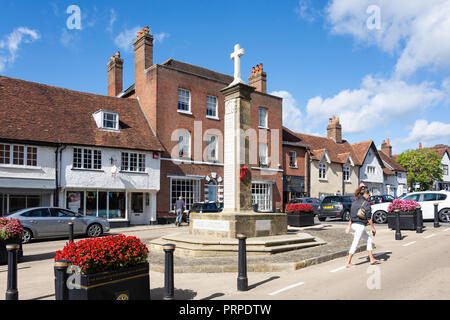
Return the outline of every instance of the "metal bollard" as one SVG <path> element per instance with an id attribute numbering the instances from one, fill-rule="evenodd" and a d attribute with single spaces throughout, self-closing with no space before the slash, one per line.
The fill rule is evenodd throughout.
<path id="1" fill-rule="evenodd" d="M 162 246 L 165 253 L 165 279 L 164 296 L 164 300 L 174 300 L 174 276 L 173 257 L 174 251 L 176 246 L 172 244 L 167 244 Z"/>
<path id="2" fill-rule="evenodd" d="M 237 287 L 238 291 L 248 291 L 247 265 L 246 252 L 246 242 L 247 236 L 244 234 L 237 234 L 237 237 L 239 241 L 239 249 L 238 268 L 238 272 Z"/>
<path id="3" fill-rule="evenodd" d="M 438 228 L 440 227 L 438 211 L 438 203 L 434 203 L 434 228 Z"/>
<path id="4" fill-rule="evenodd" d="M 8 274 L 7 283 L 6 300 L 18 300 L 17 277 L 17 261 L 18 251 L 21 245 L 15 244 L 5 245 L 8 252 Z"/>
<path id="5" fill-rule="evenodd" d="M 396 226 L 395 240 L 402 240 L 402 236 L 400 228 L 400 217 L 399 210 L 395 210 L 394 213 L 395 213 L 395 217 L 396 221 L 395 222 Z"/>
<path id="6" fill-rule="evenodd" d="M 74 239 L 73 231 L 74 227 L 74 223 L 72 222 L 70 222 L 68 223 L 69 227 L 69 242 L 71 242 L 72 243 Z"/>
<path id="7" fill-rule="evenodd" d="M 422 233 L 423 231 L 423 222 L 422 211 L 420 206 L 417 206 L 416 209 L 416 220 L 417 218 L 416 225 L 416 233 Z"/>
<path id="8" fill-rule="evenodd" d="M 70 263 L 69 261 L 65 260 L 60 260 L 55 262 L 54 270 L 55 280 L 55 300 L 68 300 L 69 289 L 68 289 L 67 285 L 67 281 L 68 277 L 67 270 Z"/>

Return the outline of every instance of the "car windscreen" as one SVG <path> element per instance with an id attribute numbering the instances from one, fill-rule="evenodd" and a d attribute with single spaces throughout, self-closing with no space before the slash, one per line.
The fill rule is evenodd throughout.
<path id="1" fill-rule="evenodd" d="M 323 203 L 339 202 L 341 201 L 341 198 L 336 196 L 337 197 L 325 197 L 322 202 Z"/>

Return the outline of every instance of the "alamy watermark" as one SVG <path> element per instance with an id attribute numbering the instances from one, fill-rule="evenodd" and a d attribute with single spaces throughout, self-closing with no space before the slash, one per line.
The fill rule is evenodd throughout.
<path id="1" fill-rule="evenodd" d="M 66 13 L 70 15 L 67 19 L 66 21 L 66 25 L 69 30 L 81 30 L 82 26 L 81 15 L 81 10 L 79 6 L 75 5 L 71 5 L 67 7 Z"/>
<path id="2" fill-rule="evenodd" d="M 375 5 L 371 5 L 367 8 L 366 13 L 370 15 L 367 19 L 366 21 L 366 25 L 369 30 L 375 30 L 373 29 L 380 30 L 381 28 L 381 9 L 379 6 Z"/>
<path id="3" fill-rule="evenodd" d="M 368 289 L 371 290 L 380 290 L 381 288 L 381 269 L 379 266 L 375 265 L 370 265 L 367 270 L 367 274 L 368 274 L 372 275 L 367 279 L 366 284 Z"/>

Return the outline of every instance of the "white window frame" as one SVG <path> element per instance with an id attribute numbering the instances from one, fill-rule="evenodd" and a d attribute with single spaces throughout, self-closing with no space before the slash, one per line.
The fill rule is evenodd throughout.
<path id="1" fill-rule="evenodd" d="M 178 152 L 179 158 L 191 158 L 191 135 L 189 131 L 185 129 L 179 129 L 178 132 L 178 137 L 177 142 Z M 183 141 L 184 145 L 182 145 L 187 147 L 188 154 L 185 154 L 183 151 L 183 156 L 181 156 L 180 150 L 180 140 L 181 136 L 183 139 Z M 182 149 L 186 151 L 185 148 L 181 148 Z"/>
<path id="2" fill-rule="evenodd" d="M 192 114 L 191 111 L 191 94 L 190 90 L 185 89 L 181 88 L 178 88 L 177 110 L 179 113 L 183 113 Z M 188 110 L 180 109 L 180 103 L 184 104 L 188 104 L 187 105 Z M 180 101 L 180 98 L 183 99 L 187 98 L 179 95 L 182 94 L 187 94 L 188 96 L 188 101 Z"/>
<path id="3" fill-rule="evenodd" d="M 81 170 L 86 170 L 101 171 L 103 167 L 102 158 L 102 150 L 97 149 L 85 148 L 74 147 L 73 150 L 72 169 Z M 75 155 L 77 151 L 81 150 L 80 159 L 80 168 L 79 166 L 75 166 Z M 90 165 L 88 166 L 85 161 L 87 157 L 87 150 L 89 154 L 90 152 Z M 100 162 L 100 166 L 98 169 L 98 160 Z"/>
<path id="4" fill-rule="evenodd" d="M 258 211 L 263 212 L 271 212 L 273 209 L 273 185 L 269 183 L 252 183 L 252 204 L 258 204 Z M 260 192 L 255 192 L 258 191 Z"/>
<path id="5" fill-rule="evenodd" d="M 289 151 L 289 167 L 292 168 L 298 168 L 297 163 L 297 152 L 295 151 Z M 294 160 L 294 161 L 291 160 L 295 159 Z"/>
<path id="6" fill-rule="evenodd" d="M 328 167 L 326 163 L 320 162 L 318 166 L 319 172 L 319 180 L 327 180 L 327 171 Z"/>
<path id="7" fill-rule="evenodd" d="M 375 175 L 376 173 L 376 168 L 377 167 L 368 165 L 366 169 L 366 174 Z"/>
<path id="8" fill-rule="evenodd" d="M 219 119 L 218 114 L 218 100 L 217 96 L 207 95 L 206 100 L 206 117 L 210 119 L 218 120 Z M 210 106 L 213 104 L 209 103 L 208 104 L 208 99 L 212 99 L 210 98 L 215 99 L 214 111 L 214 115 L 209 115 L 208 112 L 208 106 Z"/>
<path id="9" fill-rule="evenodd" d="M 201 194 L 201 181 L 198 179 L 193 179 L 186 177 L 187 178 L 181 177 L 177 178 L 173 177 L 170 177 L 170 205 L 169 212 L 174 212 L 174 208 L 176 201 L 180 195 L 182 196 L 185 202 L 186 210 L 190 210 L 192 206 L 195 202 L 200 202 Z M 193 194 L 189 194 L 187 190 L 182 190 L 180 194 L 173 195 L 173 188 L 175 184 L 178 184 L 181 188 L 186 187 L 187 183 L 192 183 L 192 188 Z"/>
<path id="10" fill-rule="evenodd" d="M 343 168 L 343 176 L 344 182 L 350 182 L 351 175 L 351 171 L 350 166 L 346 165 L 344 165 Z"/>
<path id="11" fill-rule="evenodd" d="M 264 142 L 260 142 L 259 145 L 259 166 L 265 165 L 263 166 L 268 166 L 268 144 Z"/>
<path id="12" fill-rule="evenodd" d="M 119 130 L 119 114 L 115 112 L 103 111 L 102 114 L 102 128 L 108 130 Z M 111 123 L 115 126 L 111 127 L 104 124 L 107 123 Z M 107 119 L 108 116 L 113 116 L 113 119 Z"/>
<path id="13" fill-rule="evenodd" d="M 39 163 L 39 148 L 35 146 L 23 145 L 12 144 L 0 143 L 0 145 L 8 147 L 3 150 L 5 153 L 9 153 L 9 157 L 3 157 L 4 162 L 7 158 L 8 159 L 8 163 L 1 163 L 0 166 L 23 167 L 33 168 L 37 168 Z M 15 161 L 14 154 L 14 147 L 23 148 L 23 156 L 22 158 L 18 158 L 22 164 L 14 164 L 14 159 Z M 36 164 L 33 164 L 29 165 L 28 162 L 29 158 L 28 160 L 29 150 L 35 149 L 37 151 L 35 152 L 36 158 Z"/>
<path id="14" fill-rule="evenodd" d="M 444 164 L 443 167 L 443 175 L 449 175 L 449 166 Z"/>
<path id="15" fill-rule="evenodd" d="M 146 155 L 142 153 L 128 152 L 121 152 L 121 162 L 120 171 L 122 172 L 145 173 L 146 171 Z"/>
<path id="16" fill-rule="evenodd" d="M 218 161 L 218 141 L 219 137 L 216 135 L 212 134 L 208 134 L 206 137 L 206 161 Z M 214 151 L 215 155 L 215 157 L 211 157 L 211 152 Z M 213 142 L 211 142 L 211 138 L 215 137 L 215 141 Z"/>
<path id="17" fill-rule="evenodd" d="M 258 127 L 264 129 L 268 129 L 268 109 L 266 108 L 260 107 L 258 110 Z M 261 112 L 264 111 L 264 119 L 261 118 Z M 264 122 L 263 125 L 261 120 L 265 120 L 263 122 Z"/>

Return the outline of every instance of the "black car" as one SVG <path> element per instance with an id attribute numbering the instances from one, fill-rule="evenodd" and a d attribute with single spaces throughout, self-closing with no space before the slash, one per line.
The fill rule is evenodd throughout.
<path id="1" fill-rule="evenodd" d="M 392 202 L 396 198 L 390 195 L 377 195 L 375 196 L 371 196 L 369 199 L 369 201 L 371 205 L 387 202 Z"/>
<path id="2" fill-rule="evenodd" d="M 354 197 L 350 196 L 326 196 L 322 201 L 318 209 L 318 218 L 320 221 L 324 221 L 328 218 L 340 218 L 344 221 L 349 221 L 350 217 L 350 211 L 353 200 L 354 202 Z"/>
<path id="3" fill-rule="evenodd" d="M 198 202 L 193 204 L 186 217 L 186 222 L 189 222 L 189 217 L 190 213 L 207 213 L 222 212 L 223 208 L 223 202 Z"/>
<path id="4" fill-rule="evenodd" d="M 290 200 L 287 204 L 287 205 L 292 204 L 310 204 L 314 209 L 314 214 L 317 214 L 318 212 L 318 208 L 320 204 L 320 200 L 316 198 L 309 197 L 306 197 L 302 198 L 297 198 Z"/>

